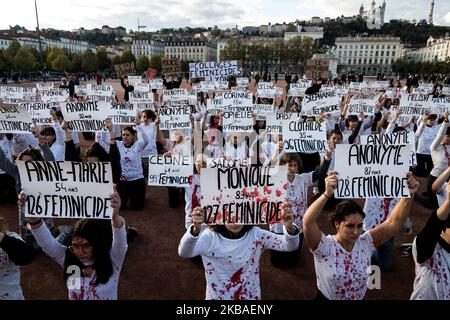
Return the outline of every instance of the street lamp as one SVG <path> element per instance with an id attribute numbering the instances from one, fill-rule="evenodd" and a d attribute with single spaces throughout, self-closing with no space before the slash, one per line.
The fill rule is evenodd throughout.
<path id="1" fill-rule="evenodd" d="M 138 40 L 143 41 L 142 37 L 141 39 L 139 39 L 139 35 L 140 29 L 148 28 L 146 27 L 148 26 L 140 25 L 139 22 L 139 18 L 138 21 L 138 31 L 137 29 L 138 34 L 137 38 Z M 143 54 L 141 51 L 142 51 L 141 47 L 141 43 L 139 42 L 139 56 Z"/>
<path id="2" fill-rule="evenodd" d="M 35 1 L 35 10 L 36 14 L 37 26 L 38 40 L 39 45 L 40 63 L 40 69 L 43 65 L 43 57 L 42 52 L 41 39 L 39 26 L 38 13 L 36 0 Z"/>

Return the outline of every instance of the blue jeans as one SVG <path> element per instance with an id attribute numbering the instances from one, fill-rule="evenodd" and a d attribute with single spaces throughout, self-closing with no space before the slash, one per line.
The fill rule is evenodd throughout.
<path id="1" fill-rule="evenodd" d="M 387 271 L 391 268 L 392 262 L 392 255 L 394 244 L 394 238 L 391 238 L 391 239 L 387 241 L 374 252 L 372 256 L 373 261 L 380 267 L 381 271 Z"/>

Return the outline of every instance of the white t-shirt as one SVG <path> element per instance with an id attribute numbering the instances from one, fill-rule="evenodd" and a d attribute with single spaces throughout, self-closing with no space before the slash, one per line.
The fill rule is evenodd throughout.
<path id="1" fill-rule="evenodd" d="M 121 159 L 122 175 L 121 180 L 122 178 L 127 181 L 131 181 L 139 179 L 144 178 L 143 172 L 142 161 L 142 152 L 145 147 L 145 143 L 140 140 L 136 140 L 132 146 L 128 148 L 124 145 L 123 141 L 116 141 L 120 153 Z"/>
<path id="2" fill-rule="evenodd" d="M 421 125 L 421 127 L 417 129 L 416 136 L 420 136 L 418 138 L 418 143 L 416 152 L 419 154 L 431 155 L 431 150 L 430 148 L 439 130 L 439 126 L 437 125 L 430 127 L 425 124 Z"/>
<path id="3" fill-rule="evenodd" d="M 156 127 L 154 123 L 150 123 L 149 125 L 145 125 L 143 123 L 139 125 L 142 130 L 138 130 L 138 139 L 141 140 L 145 140 L 141 137 L 143 133 L 144 134 L 146 135 L 149 142 L 143 151 L 142 154 L 143 157 L 147 157 L 151 155 L 157 155 L 156 136 L 157 132 Z"/>
<path id="4" fill-rule="evenodd" d="M 450 300 L 450 253 L 446 251 L 437 243 L 434 253 L 428 260 L 421 264 L 417 263 L 417 254 L 416 239 L 415 237 L 413 244 L 412 250 L 415 263 L 415 272 L 414 289 L 410 300 Z"/>
<path id="5" fill-rule="evenodd" d="M 280 251 L 292 251 L 299 247 L 299 239 L 298 235 L 288 235 L 285 229 L 284 235 L 277 235 L 257 227 L 252 227 L 241 239 L 227 239 L 218 233 L 206 228 L 195 238 L 188 229 L 182 238 L 178 249 L 179 255 L 183 257 L 190 258 L 201 254 L 203 261 L 207 285 L 206 290 L 206 300 L 257 300 L 261 299 L 261 294 L 259 272 L 260 257 L 263 251 L 267 249 L 274 249 Z"/>
<path id="6" fill-rule="evenodd" d="M 113 272 L 107 283 L 103 284 L 94 285 L 95 279 L 95 270 L 90 277 L 78 277 L 79 281 L 79 285 L 75 283 L 70 282 L 71 278 L 67 279 L 70 285 L 68 288 L 69 300 L 117 300 L 117 296 L 120 273 L 128 246 L 127 243 L 125 222 L 121 228 L 113 228 L 113 242 L 109 253 L 111 258 L 113 268 Z M 64 266 L 65 255 L 67 248 L 54 239 L 44 222 L 38 229 L 30 229 L 37 242 L 44 251 L 50 257 L 61 266 Z"/>
<path id="7" fill-rule="evenodd" d="M 247 159 L 249 156 L 249 151 L 246 143 L 244 142 L 243 142 L 236 147 L 238 148 L 235 148 L 233 144 L 232 144 L 228 142 L 225 145 L 225 157 L 229 157 L 232 159 Z"/>
<path id="8" fill-rule="evenodd" d="M 0 300 L 24 300 L 24 298 L 20 284 L 20 266 L 15 264 L 11 261 L 5 251 L 0 248 Z M 18 234 L 10 232 L 6 235 L 22 240 Z"/>
<path id="9" fill-rule="evenodd" d="M 336 239 L 334 235 L 330 235 L 326 236 L 322 234 L 321 240 L 317 249 L 313 252 L 317 281 L 317 286 L 324 296 L 330 300 L 360 300 L 364 298 L 367 290 L 367 282 L 369 278 L 369 273 L 368 269 L 371 264 L 371 257 L 374 250 L 376 249 L 370 231 L 365 231 L 356 242 L 351 252 L 347 252 Z"/>
<path id="10" fill-rule="evenodd" d="M 365 202 L 363 210 L 366 215 L 363 221 L 363 230 L 370 230 L 381 224 L 383 222 L 389 217 L 393 210 L 400 200 L 400 198 L 367 198 Z"/>
<path id="11" fill-rule="evenodd" d="M 308 190 L 309 186 L 313 183 L 312 179 L 313 171 L 301 174 L 295 174 L 293 181 L 288 183 L 286 191 L 286 196 L 290 205 L 292 206 L 292 212 L 294 216 L 294 224 L 296 225 L 300 232 L 303 232 L 302 223 L 303 218 L 308 206 L 307 207 L 308 199 Z M 270 225 L 270 231 L 277 233 L 282 233 L 283 222 Z"/>

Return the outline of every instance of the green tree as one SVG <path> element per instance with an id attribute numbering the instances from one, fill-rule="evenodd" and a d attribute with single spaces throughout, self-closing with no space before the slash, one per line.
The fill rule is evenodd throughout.
<path id="1" fill-rule="evenodd" d="M 13 68 L 10 62 L 5 56 L 5 50 L 0 50 L 0 72 L 7 71 Z"/>
<path id="2" fill-rule="evenodd" d="M 25 47 L 21 47 L 17 53 L 14 58 L 14 68 L 16 71 L 20 71 L 24 73 L 27 73 L 36 70 L 38 65 L 37 60 L 34 56 L 31 51 L 29 47 L 23 46 Z"/>
<path id="3" fill-rule="evenodd" d="M 71 63 L 69 70 L 73 72 L 80 72 L 82 69 L 82 64 L 83 58 L 81 54 L 77 53 L 72 56 Z"/>
<path id="4" fill-rule="evenodd" d="M 96 53 L 98 64 L 98 69 L 101 70 L 110 69 L 111 67 L 111 60 L 112 59 L 108 58 L 107 53 L 105 48 L 99 48 Z"/>
<path id="5" fill-rule="evenodd" d="M 17 54 L 21 47 L 20 43 L 16 40 L 13 40 L 10 45 L 8 49 L 10 50 L 12 55 L 15 56 Z"/>
<path id="6" fill-rule="evenodd" d="M 136 62 L 136 58 L 133 53 L 129 50 L 125 51 L 124 52 L 121 56 L 121 63 L 127 63 Z"/>
<path id="7" fill-rule="evenodd" d="M 163 71 L 162 70 L 162 66 L 161 59 L 162 61 L 162 56 L 158 55 L 154 55 L 150 57 L 149 66 L 159 72 Z"/>
<path id="8" fill-rule="evenodd" d="M 53 70 L 60 71 L 68 71 L 71 66 L 71 62 L 68 57 L 64 54 L 62 54 L 52 61 L 52 66 Z"/>
<path id="9" fill-rule="evenodd" d="M 118 55 L 114 57 L 112 61 L 112 65 L 115 65 L 123 63 L 121 61 L 121 57 L 122 56 Z"/>
<path id="10" fill-rule="evenodd" d="M 136 70 L 138 74 L 144 72 L 146 72 L 149 67 L 149 60 L 147 56 L 143 55 L 141 55 L 138 59 L 136 63 Z"/>
<path id="11" fill-rule="evenodd" d="M 87 49 L 83 55 L 82 64 L 81 63 L 81 68 L 83 72 L 96 72 L 98 69 L 98 64 L 96 56 L 90 49 Z"/>
<path id="12" fill-rule="evenodd" d="M 226 45 L 224 49 L 221 51 L 220 56 L 220 60 L 238 60 L 242 61 L 242 64 L 245 65 L 246 63 L 246 57 L 248 46 L 243 43 L 240 39 L 232 39 L 228 40 Z"/>
<path id="13" fill-rule="evenodd" d="M 65 54 L 63 50 L 64 49 L 62 49 L 58 47 L 52 47 L 48 52 L 47 58 L 46 60 L 47 66 L 50 70 L 51 69 L 53 68 L 52 64 L 55 59 L 60 55 L 64 55 Z"/>

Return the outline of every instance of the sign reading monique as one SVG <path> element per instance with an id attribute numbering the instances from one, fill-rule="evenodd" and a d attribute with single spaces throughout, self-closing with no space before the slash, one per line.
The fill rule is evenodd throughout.
<path id="1" fill-rule="evenodd" d="M 409 145 L 357 145 L 337 144 L 335 152 L 335 169 L 338 173 L 338 186 L 335 192 L 335 198 L 409 198 L 410 196 L 406 175 L 409 170 L 409 163 L 411 148 Z"/>
<path id="2" fill-rule="evenodd" d="M 202 193 L 201 200 L 201 204 L 205 211 L 205 221 L 209 224 L 223 224 L 227 223 L 246 224 L 273 224 L 282 221 L 282 206 L 286 197 L 287 181 L 287 166 L 271 167 L 255 167 L 241 166 L 239 167 L 229 167 L 207 168 L 203 168 L 200 176 Z"/>
<path id="3" fill-rule="evenodd" d="M 23 191 L 27 195 L 25 203 L 25 217 L 44 218 L 74 218 L 111 219 L 113 209 L 110 204 L 110 196 L 113 186 L 111 164 L 107 162 L 90 163 L 86 162 L 42 161 L 17 161 Z"/>

